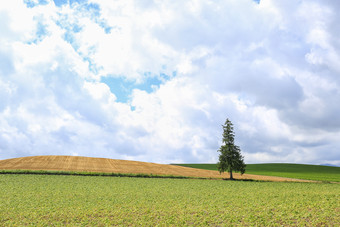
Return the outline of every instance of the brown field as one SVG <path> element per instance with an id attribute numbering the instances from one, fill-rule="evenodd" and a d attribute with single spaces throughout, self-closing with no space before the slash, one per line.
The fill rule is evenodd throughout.
<path id="1" fill-rule="evenodd" d="M 147 174 L 164 175 L 185 176 L 190 177 L 213 178 L 228 178 L 230 174 L 226 173 L 221 174 L 217 171 L 196 169 L 194 168 L 184 167 L 172 165 L 160 164 L 145 162 L 121 160 L 102 158 L 95 158 L 75 156 L 33 156 L 29 157 L 15 158 L 12 159 L 0 160 L 0 170 L 47 170 L 62 171 L 97 172 L 120 173 L 130 173 L 135 174 L 142 173 Z M 265 176 L 246 174 L 241 175 L 237 173 L 233 173 L 235 179 L 248 179 L 270 181 L 294 181 L 307 182 L 307 180 L 301 180 L 288 178 Z"/>

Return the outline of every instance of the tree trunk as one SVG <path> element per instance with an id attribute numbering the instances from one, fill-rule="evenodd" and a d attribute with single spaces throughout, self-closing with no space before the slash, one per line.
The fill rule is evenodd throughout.
<path id="1" fill-rule="evenodd" d="M 230 180 L 233 180 L 232 168 L 230 171 Z"/>

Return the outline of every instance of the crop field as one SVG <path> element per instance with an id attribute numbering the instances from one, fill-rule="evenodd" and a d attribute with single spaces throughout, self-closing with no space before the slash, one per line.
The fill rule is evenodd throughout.
<path id="1" fill-rule="evenodd" d="M 336 182 L 340 182 L 340 167 L 323 166 L 315 165 L 291 164 L 278 164 L 247 164 L 246 171 L 247 174 L 263 175 L 268 176 L 288 177 L 289 178 L 301 179 L 321 181 Z M 217 170 L 217 164 L 177 164 L 177 165 L 194 168 L 209 170 Z"/>
<path id="2" fill-rule="evenodd" d="M 43 171 L 52 172 L 62 172 L 93 173 L 100 173 L 134 175 L 146 175 L 169 176 L 173 176 L 197 178 L 228 178 L 228 173 L 221 174 L 217 171 L 193 168 L 189 168 L 181 166 L 160 164 L 145 162 L 99 158 L 72 156 L 49 156 L 37 156 L 25 157 L 2 160 L 0 160 L 0 173 L 5 172 L 15 172 L 28 170 L 31 173 Z M 240 179 L 247 179 L 267 181 L 297 181 L 293 179 L 271 176 L 251 175 L 247 174 L 242 175 L 235 173 L 233 178 Z"/>
<path id="3" fill-rule="evenodd" d="M 0 160 L 0 170 L 36 170 L 59 171 L 97 172 L 114 173 L 152 174 L 161 175 L 175 175 L 179 176 L 182 175 L 192 177 L 223 178 L 215 171 L 200 170 L 191 168 L 186 168 L 179 166 L 134 161 L 110 159 L 104 158 L 96 158 L 73 156 L 33 156 L 29 157 L 25 157 L 4 160 Z"/>
<path id="4" fill-rule="evenodd" d="M 60 225 L 64 226 L 109 225 L 132 225 L 136 226 L 145 225 L 151 226 L 158 225 L 172 226 L 187 225 L 203 226 L 234 225 L 259 225 L 263 226 L 278 225 L 339 226 L 340 222 L 340 184 L 312 183 L 268 182 L 181 179 L 132 178 L 122 177 L 79 176 L 33 175 L 0 174 L 0 226 L 21 226 L 25 225 L 40 226 Z"/>

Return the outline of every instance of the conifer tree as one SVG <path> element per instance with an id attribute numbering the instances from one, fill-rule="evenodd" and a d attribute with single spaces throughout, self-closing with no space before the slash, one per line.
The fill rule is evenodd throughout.
<path id="1" fill-rule="evenodd" d="M 222 124 L 223 130 L 223 137 L 222 141 L 223 143 L 219 149 L 218 152 L 220 152 L 219 158 L 219 162 L 217 164 L 218 169 L 220 173 L 227 171 L 230 173 L 230 179 L 233 179 L 233 171 L 238 172 L 242 174 L 245 172 L 245 168 L 246 166 L 244 162 L 244 158 L 241 154 L 241 151 L 239 147 L 234 144 L 234 138 L 235 136 L 233 130 L 233 125 L 229 119 L 228 118 L 223 126 Z"/>

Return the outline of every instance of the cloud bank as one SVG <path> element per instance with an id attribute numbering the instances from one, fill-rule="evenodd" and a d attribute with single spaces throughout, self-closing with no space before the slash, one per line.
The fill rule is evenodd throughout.
<path id="1" fill-rule="evenodd" d="M 217 162 L 217 150 L 221 144 L 222 125 L 227 117 L 234 123 L 236 142 L 240 147 L 247 163 L 284 162 L 340 165 L 340 38 L 339 15 L 340 5 L 334 1 L 309 0 L 295 1 L 280 0 L 206 1 L 113 1 L 94 0 L 82 1 L 56 1 L 13 0 L 0 5 L 0 159 L 34 155 L 75 155 L 146 161 L 162 163 L 187 162 Z"/>

